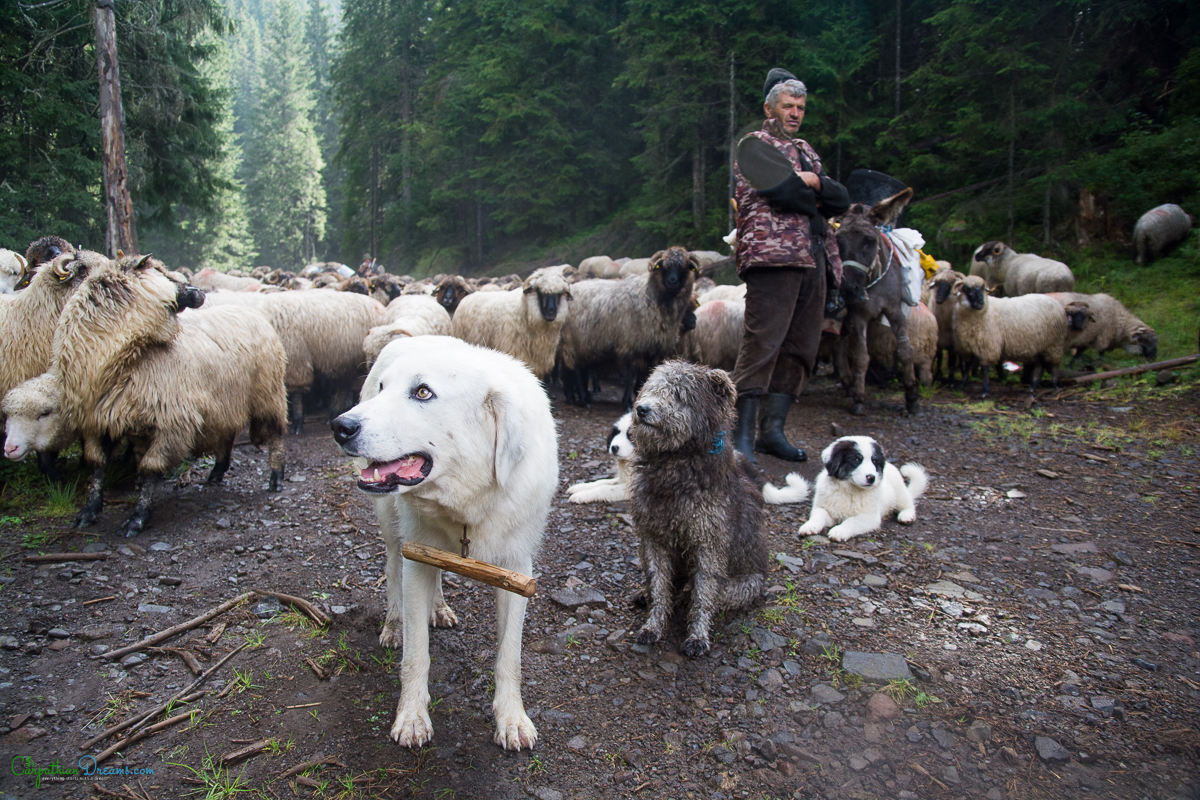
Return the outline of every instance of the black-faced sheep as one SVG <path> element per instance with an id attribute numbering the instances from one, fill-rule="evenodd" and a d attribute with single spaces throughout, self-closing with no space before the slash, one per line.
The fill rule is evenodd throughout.
<path id="1" fill-rule="evenodd" d="M 395 276 L 387 273 L 373 276 L 369 279 L 370 296 L 386 307 L 392 301 L 401 295 L 404 283 Z"/>
<path id="2" fill-rule="evenodd" d="M 563 380 L 568 399 L 580 405 L 591 405 L 587 382 L 581 375 L 594 366 L 615 362 L 624 380 L 623 408 L 631 410 L 636 380 L 662 361 L 676 354 L 681 327 L 692 308 L 692 289 L 700 264 L 684 247 L 672 247 L 654 254 L 646 274 L 630 276 L 619 281 L 603 280 L 580 281 L 572 287 L 575 306 L 563 332 L 560 354 L 564 369 Z"/>
<path id="3" fill-rule="evenodd" d="M 1101 354 L 1113 348 L 1120 347 L 1134 355 L 1140 355 L 1152 362 L 1157 356 L 1158 337 L 1155 331 L 1131 313 L 1124 305 L 1108 294 L 1086 294 L 1070 292 L 1061 292 L 1048 295 L 1067 310 L 1067 316 L 1072 318 L 1072 331 L 1066 343 L 1078 352 L 1090 348 Z M 1085 304 L 1091 314 L 1086 318 L 1078 314 L 1078 307 L 1073 314 L 1069 307 L 1073 304 Z"/>
<path id="4" fill-rule="evenodd" d="M 298 434 L 303 430 L 304 411 L 303 394 L 311 390 L 316 379 L 338 388 L 332 411 L 336 417 L 357 393 L 357 384 L 366 373 L 363 342 L 370 330 L 384 323 L 385 309 L 372 298 L 348 292 L 320 291 L 302 291 L 257 296 L 252 294 L 218 292 L 208 295 L 208 305 L 239 305 L 257 309 L 263 313 L 279 335 L 287 354 L 286 384 L 289 394 L 292 432 Z"/>
<path id="5" fill-rule="evenodd" d="M 1009 298 L 1033 293 L 1068 292 L 1074 290 L 1075 278 L 1069 267 L 1064 263 L 1029 253 L 1018 254 L 1002 242 L 994 241 L 985 243 L 976 249 L 970 266 L 970 275 L 981 277 L 1000 294 Z"/>
<path id="6" fill-rule="evenodd" d="M 524 282 L 522 288 L 499 292 L 475 292 L 462 299 L 453 318 L 453 335 L 467 342 L 499 350 L 521 360 L 541 379 L 549 374 L 553 368 L 562 332 L 572 316 L 571 301 L 573 290 L 565 274 L 574 268 L 564 265 L 537 269 Z"/>
<path id="7" fill-rule="evenodd" d="M 373 365 L 386 345 L 395 339 L 423 335 L 452 336 L 452 318 L 445 308 L 433 298 L 422 295 L 399 296 L 388 305 L 382 324 L 371 329 L 362 343 L 368 369 Z"/>
<path id="8" fill-rule="evenodd" d="M 37 452 L 39 469 L 51 480 L 57 481 L 61 479 L 55 467 L 55 454 L 71 445 L 78 437 L 78 432 L 61 412 L 61 388 L 52 373 L 45 373 L 19 385 L 4 395 L 0 405 L 0 410 L 6 418 L 4 454 L 9 460 L 22 461 L 32 450 Z"/>
<path id="9" fill-rule="evenodd" d="M 953 380 L 956 355 L 954 347 L 953 321 L 954 310 L 953 291 L 956 284 L 968 276 L 951 269 L 947 266 L 938 270 L 927 282 L 929 296 L 922 298 L 937 321 L 937 337 L 935 362 L 932 370 L 934 374 L 940 374 L 943 355 L 946 354 L 948 378 Z"/>
<path id="10" fill-rule="evenodd" d="M 459 305 L 463 299 L 474 291 L 473 287 L 461 276 L 453 275 L 445 278 L 439 282 L 433 294 L 434 299 L 453 317 Z"/>
<path id="11" fill-rule="evenodd" d="M 1032 294 L 1011 298 L 988 297 L 987 284 L 981 276 L 971 276 L 958 283 L 953 326 L 958 355 L 974 357 L 980 362 L 984 397 L 989 394 L 989 373 L 991 368 L 1006 359 L 1033 365 L 1033 389 L 1037 390 L 1044 367 L 1050 366 L 1057 386 L 1059 365 L 1064 353 L 1067 334 L 1067 321 L 1062 305 L 1044 294 Z M 964 369 L 963 386 L 965 390 L 968 372 Z"/>
<path id="12" fill-rule="evenodd" d="M 1162 255 L 1170 248 L 1186 240 L 1195 221 L 1193 217 L 1176 204 L 1165 204 L 1152 209 L 1141 216 L 1134 227 L 1133 237 L 1135 249 L 1135 260 L 1138 265 L 1145 265 Z"/>
<path id="13" fill-rule="evenodd" d="M 149 519 L 154 493 L 164 474 L 190 456 L 209 453 L 217 457 L 208 482 L 220 482 L 229 466 L 236 435 L 248 424 L 251 443 L 268 446 L 271 490 L 278 492 L 283 475 L 285 451 L 283 436 L 286 423 L 285 350 L 266 318 L 243 309 L 217 308 L 178 315 L 183 308 L 196 308 L 205 301 L 202 291 L 172 279 L 161 264 L 145 255 L 96 266 L 64 308 L 54 339 L 51 371 L 62 386 L 62 410 L 83 436 L 85 457 L 99 472 L 76 523 L 82 527 L 93 523 L 102 503 L 102 470 L 107 458 L 105 443 L 128 438 L 139 456 L 140 497 L 122 529 L 128 537 L 140 533 Z"/>

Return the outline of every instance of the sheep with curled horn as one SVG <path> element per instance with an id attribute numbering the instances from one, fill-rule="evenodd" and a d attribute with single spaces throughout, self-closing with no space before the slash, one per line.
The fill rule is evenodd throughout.
<path id="1" fill-rule="evenodd" d="M 1066 292 L 1074 291 L 1075 278 L 1069 267 L 1065 263 L 1030 253 L 1018 253 L 1002 242 L 992 241 L 980 245 L 973 254 L 969 275 L 982 277 L 994 289 L 996 296 L 1011 298 L 1033 293 Z"/>
<path id="2" fill-rule="evenodd" d="M 573 285 L 574 305 L 571 318 L 564 327 L 560 354 L 562 361 L 564 390 L 568 400 L 578 405 L 590 406 L 587 375 L 596 366 L 615 363 L 624 381 L 623 409 L 632 409 L 635 384 L 660 362 L 676 354 L 681 330 L 695 328 L 692 291 L 700 267 L 698 259 L 685 248 L 675 246 L 653 254 L 646 272 L 617 281 L 601 279 L 581 281 Z"/>
<path id="3" fill-rule="evenodd" d="M 11 294 L 20 280 L 26 268 L 26 259 L 20 254 L 0 247 L 0 294 Z"/>
<path id="4" fill-rule="evenodd" d="M 270 469 L 269 490 L 279 491 L 284 469 L 286 410 L 284 379 L 287 357 L 277 334 L 263 316 L 244 309 L 222 308 L 199 309 L 205 298 L 199 288 L 173 280 L 159 261 L 142 255 L 97 264 L 65 306 L 53 340 L 51 371 L 62 387 L 62 412 L 75 423 L 84 441 L 84 456 L 95 472 L 88 499 L 75 523 L 82 528 L 94 523 L 103 503 L 103 471 L 109 454 L 105 443 L 127 438 L 138 455 L 139 500 L 121 529 L 128 537 L 138 534 L 148 524 L 155 492 L 166 472 L 190 457 L 211 453 L 217 458 L 208 482 L 220 482 L 230 465 L 234 440 L 248 423 L 251 443 L 267 446 Z M 55 267 L 70 267 L 55 260 Z"/>
<path id="5" fill-rule="evenodd" d="M 475 292 L 462 299 L 453 317 L 453 335 L 465 341 L 498 350 L 521 360 L 541 379 L 552 371 L 562 332 L 572 316 L 571 305 L 573 289 L 567 277 L 574 270 L 568 264 L 537 269 L 523 283 L 522 287 L 500 292 Z"/>

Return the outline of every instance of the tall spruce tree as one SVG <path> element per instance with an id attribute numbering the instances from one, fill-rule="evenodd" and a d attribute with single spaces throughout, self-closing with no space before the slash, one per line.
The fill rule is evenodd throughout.
<path id="1" fill-rule="evenodd" d="M 326 200 L 321 173 L 324 165 L 312 118 L 315 101 L 312 91 L 313 80 L 305 41 L 304 18 L 296 0 L 277 0 L 266 26 L 263 40 L 259 86 L 246 142 L 245 175 L 251 228 L 262 259 L 278 267 L 295 268 L 314 257 L 325 230 Z"/>

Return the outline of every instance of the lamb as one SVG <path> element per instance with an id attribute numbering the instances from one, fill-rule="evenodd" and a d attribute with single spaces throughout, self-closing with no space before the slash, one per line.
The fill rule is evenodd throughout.
<path id="1" fill-rule="evenodd" d="M 1176 204 L 1165 204 L 1152 209 L 1141 216 L 1134 227 L 1133 237 L 1136 255 L 1135 260 L 1139 266 L 1144 266 L 1165 253 L 1168 249 L 1186 240 L 1196 219 Z"/>
<path id="2" fill-rule="evenodd" d="M 982 244 L 974 253 L 969 275 L 982 277 L 990 287 L 1003 288 L 1003 296 L 1010 298 L 1032 293 L 1066 292 L 1073 291 L 1075 283 L 1074 275 L 1066 264 L 1030 253 L 1018 254 L 1002 242 L 993 241 Z"/>
<path id="3" fill-rule="evenodd" d="M 1090 319 L 1075 318 L 1066 345 L 1079 351 L 1091 348 L 1102 354 L 1111 348 L 1119 347 L 1134 355 L 1140 355 L 1152 362 L 1156 359 L 1158 339 L 1156 332 L 1130 312 L 1124 305 L 1108 294 L 1086 294 L 1069 292 L 1048 295 L 1063 307 L 1068 317 L 1073 316 L 1070 304 L 1083 304 L 1090 310 Z"/>
<path id="4" fill-rule="evenodd" d="M 702 302 L 695 311 L 696 327 L 679 337 L 679 353 L 681 357 L 693 362 L 732 372 L 736 362 L 744 331 L 745 300 L 710 299 Z M 703 297 L 711 297 L 711 293 Z"/>
<path id="5" fill-rule="evenodd" d="M 465 279 L 456 275 L 445 278 L 438 284 L 433 296 L 440 305 L 453 317 L 462 299 L 474 291 Z"/>
<path id="6" fill-rule="evenodd" d="M 285 381 L 290 399 L 290 431 L 295 434 L 302 433 L 304 416 L 303 395 L 311 389 L 317 378 L 338 388 L 332 411 L 339 413 L 350 403 L 357 392 L 356 382 L 365 375 L 364 340 L 371 329 L 384 323 L 384 309 L 375 299 L 349 292 L 307 291 L 265 295 L 219 292 L 208 295 L 208 305 L 239 305 L 257 309 L 264 314 L 282 341 L 288 356 Z"/>
<path id="7" fill-rule="evenodd" d="M 984 397 L 989 395 L 989 370 L 1004 359 L 1033 364 L 1033 390 L 1038 388 L 1044 366 L 1050 366 L 1057 386 L 1059 365 L 1063 357 L 1067 335 L 1067 321 L 1061 305 L 1052 298 L 1040 293 L 1011 298 L 988 298 L 986 283 L 982 277 L 971 276 L 957 283 L 955 291 L 957 296 L 953 324 L 956 349 L 960 355 L 974 356 L 980 361 Z M 963 385 L 964 390 L 968 372 L 964 370 Z"/>
<path id="8" fill-rule="evenodd" d="M 591 405 L 586 381 L 580 374 L 604 362 L 615 361 L 624 377 L 623 409 L 627 411 L 632 408 L 635 378 L 646 373 L 660 362 L 676 353 L 681 326 L 692 308 L 692 287 L 699 270 L 699 261 L 684 248 L 672 247 L 654 254 L 646 274 L 628 276 L 620 281 L 600 280 L 581 281 L 572 286 L 576 306 L 563 331 L 560 354 L 564 371 L 563 379 L 568 398 L 580 405 Z"/>
<path id="9" fill-rule="evenodd" d="M 0 247 L 0 294 L 9 294 L 15 291 L 15 288 L 26 268 L 26 259 L 20 254 Z"/>
<path id="10" fill-rule="evenodd" d="M 149 520 L 154 493 L 165 472 L 189 457 L 211 452 L 217 459 L 207 481 L 219 483 L 229 467 L 235 439 L 248 422 L 251 443 L 268 446 L 271 491 L 279 491 L 284 469 L 286 409 L 285 373 L 287 356 L 277 334 L 264 317 L 244 309 L 217 308 L 180 315 L 182 308 L 198 308 L 205 300 L 199 289 L 173 280 L 159 262 L 144 255 L 96 265 L 64 308 L 54 339 L 51 371 L 62 386 L 62 413 L 77 425 L 84 441 L 84 457 L 96 470 L 90 494 L 75 523 L 81 528 L 93 524 L 102 505 L 103 471 L 108 455 L 105 443 L 128 438 L 139 458 L 140 497 L 121 530 L 129 537 L 141 532 Z"/>
<path id="11" fill-rule="evenodd" d="M 561 335 L 570 318 L 569 308 L 573 293 L 566 274 L 574 269 L 567 265 L 537 269 L 524 282 L 522 288 L 501 292 L 475 292 L 462 299 L 453 318 L 453 335 L 465 341 L 505 352 L 521 360 L 540 378 L 547 376 L 553 369 Z"/>
<path id="12" fill-rule="evenodd" d="M 259 292 L 264 284 L 253 278 L 238 277 L 209 268 L 196 273 L 193 285 L 206 291 Z"/>
<path id="13" fill-rule="evenodd" d="M 941 331 L 937 318 L 924 302 L 919 302 L 918 306 L 911 311 L 908 322 L 908 329 L 913 355 L 913 362 L 919 383 L 930 386 L 933 381 L 933 364 L 937 352 Z M 898 344 L 894 332 L 879 320 L 872 320 L 868 326 L 868 351 L 871 361 L 870 367 L 879 366 L 889 371 L 895 368 Z"/>
<path id="14" fill-rule="evenodd" d="M 61 413 L 61 388 L 52 373 L 48 372 L 22 383 L 7 393 L 0 402 L 0 411 L 5 417 L 6 436 L 4 450 L 5 457 L 13 461 L 22 461 L 32 450 L 37 452 L 39 469 L 51 481 L 61 481 L 55 465 L 57 452 L 70 446 L 78 437 L 78 432 Z"/>
<path id="15" fill-rule="evenodd" d="M 422 335 L 452 335 L 452 318 L 445 308 L 434 299 L 423 295 L 401 296 L 391 302 L 385 312 L 384 323 L 371 329 L 363 342 L 363 348 L 369 368 L 377 361 L 380 353 L 387 344 L 398 338 Z"/>

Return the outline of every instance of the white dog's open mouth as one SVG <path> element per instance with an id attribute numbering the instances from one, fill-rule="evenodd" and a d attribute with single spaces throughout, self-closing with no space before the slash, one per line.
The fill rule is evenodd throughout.
<path id="1" fill-rule="evenodd" d="M 395 490 L 400 486 L 413 486 L 423 481 L 430 473 L 432 466 L 432 458 L 425 453 L 411 453 L 399 459 L 388 462 L 370 462 L 366 468 L 361 469 L 357 487 L 363 490 L 374 493 L 387 493 Z"/>

